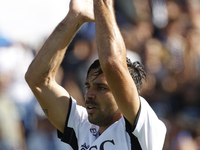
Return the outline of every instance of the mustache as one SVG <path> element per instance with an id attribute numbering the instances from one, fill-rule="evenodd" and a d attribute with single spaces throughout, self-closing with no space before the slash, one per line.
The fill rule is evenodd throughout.
<path id="1" fill-rule="evenodd" d="M 96 106 L 98 106 L 100 105 L 96 102 L 92 100 L 86 100 L 85 103 L 86 105 L 89 104 Z"/>

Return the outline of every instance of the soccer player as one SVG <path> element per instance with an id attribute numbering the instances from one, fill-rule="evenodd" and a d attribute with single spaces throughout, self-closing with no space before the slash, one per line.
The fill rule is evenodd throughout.
<path id="1" fill-rule="evenodd" d="M 146 75 L 141 64 L 137 62 L 132 63 L 126 56 L 126 48 L 115 19 L 114 4 L 114 0 L 71 0 L 69 12 L 66 16 L 59 24 L 47 40 L 31 64 L 26 74 L 26 80 L 38 100 L 46 115 L 51 122 L 58 130 L 58 136 L 62 141 L 67 143 L 75 150 L 162 150 L 166 132 L 166 128 L 162 121 L 160 121 L 145 99 L 139 96 L 139 92 L 142 85 L 142 79 Z M 85 83 L 86 88 L 85 99 L 85 108 L 76 104 L 76 100 L 62 87 L 55 82 L 55 75 L 59 66 L 62 61 L 67 48 L 76 33 L 83 23 L 94 21 L 96 26 L 96 41 L 99 60 L 97 60 L 89 67 Z"/>

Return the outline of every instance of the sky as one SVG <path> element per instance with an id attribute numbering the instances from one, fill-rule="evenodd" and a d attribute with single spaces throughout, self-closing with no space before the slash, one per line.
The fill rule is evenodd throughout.
<path id="1" fill-rule="evenodd" d="M 6 38 L 10 39 L 12 41 L 17 41 L 26 43 L 33 46 L 38 44 L 39 43 L 49 35 L 60 21 L 64 18 L 67 13 L 69 9 L 69 0 L 0 0 L 0 35 L 2 35 Z"/>

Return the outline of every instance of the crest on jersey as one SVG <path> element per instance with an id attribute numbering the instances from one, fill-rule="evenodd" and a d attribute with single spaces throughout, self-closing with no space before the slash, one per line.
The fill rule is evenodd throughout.
<path id="1" fill-rule="evenodd" d="M 96 128 L 90 128 L 90 132 L 94 135 L 93 136 L 97 137 L 98 135 L 98 130 L 97 132 Z"/>

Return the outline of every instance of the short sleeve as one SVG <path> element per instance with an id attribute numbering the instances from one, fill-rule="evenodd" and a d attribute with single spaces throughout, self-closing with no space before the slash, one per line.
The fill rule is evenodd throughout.
<path id="1" fill-rule="evenodd" d="M 81 122 L 83 122 L 86 118 L 87 120 L 87 113 L 84 107 L 77 105 L 76 100 L 72 97 L 70 97 L 69 111 L 67 116 L 65 126 L 64 133 L 62 133 L 58 130 L 57 129 L 58 136 L 61 140 L 62 141 L 70 145 L 74 150 L 78 150 L 78 141 L 79 131 L 81 127 Z"/>
<path id="2" fill-rule="evenodd" d="M 137 123 L 133 132 L 132 132 L 138 139 L 143 150 L 161 150 L 163 146 L 166 134 L 166 128 L 164 124 L 157 116 L 153 110 L 144 98 L 140 97 L 141 105 L 140 112 L 138 118 Z"/>

